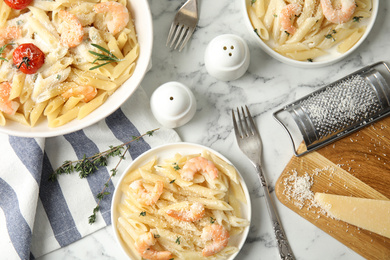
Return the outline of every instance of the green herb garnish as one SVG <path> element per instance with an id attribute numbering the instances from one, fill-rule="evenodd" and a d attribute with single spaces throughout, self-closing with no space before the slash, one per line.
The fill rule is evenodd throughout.
<path id="1" fill-rule="evenodd" d="M 210 222 L 212 225 L 215 221 L 216 220 L 212 217 L 210 217 Z"/>
<path id="2" fill-rule="evenodd" d="M 335 37 L 334 39 L 333 34 L 336 34 L 337 32 L 337 31 L 333 29 L 332 32 L 326 35 L 325 36 L 326 39 L 332 39 L 332 41 L 335 41 Z"/>
<path id="3" fill-rule="evenodd" d="M 124 60 L 118 58 L 108 50 L 96 44 L 91 43 L 92 47 L 93 46 L 107 54 L 103 54 L 92 51 L 90 51 L 88 52 L 98 57 L 91 63 L 94 64 L 98 61 L 108 61 L 106 62 L 90 68 L 89 70 L 93 70 L 101 67 L 107 64 L 114 62 L 119 62 Z"/>
<path id="4" fill-rule="evenodd" d="M 31 65 L 29 64 L 30 60 L 29 58 L 25 56 L 26 57 L 23 57 L 21 62 L 17 68 L 20 69 L 23 64 L 24 64 L 26 65 L 26 69 L 27 68 Z"/>
<path id="5" fill-rule="evenodd" d="M 0 48 L 0 55 L 2 55 L 6 47 L 10 45 L 12 45 L 15 43 L 9 43 L 7 44 L 6 44 Z M 8 62 L 8 60 L 6 58 L 0 57 L 0 60 L 3 60 Z"/>
<path id="6" fill-rule="evenodd" d="M 130 147 L 130 143 L 138 140 L 147 135 L 152 136 L 154 132 L 158 130 L 157 128 L 135 138 L 133 136 L 132 140 L 117 146 L 109 146 L 110 149 L 93 155 L 88 158 L 85 154 L 82 159 L 74 161 L 67 160 L 51 174 L 49 176 L 49 180 L 53 181 L 57 180 L 59 175 L 66 174 L 70 174 L 78 171 L 80 178 L 86 178 L 91 174 L 96 172 L 100 167 L 104 167 L 108 165 L 108 159 L 111 157 L 118 157 L 120 158 L 118 162 L 114 168 L 109 172 L 111 172 L 110 176 L 104 185 L 102 191 L 97 194 L 96 197 L 98 200 L 96 207 L 93 210 L 93 214 L 88 218 L 90 225 L 96 221 L 96 214 L 100 209 L 100 203 L 104 197 L 111 193 L 104 190 L 109 186 L 110 181 L 117 173 L 117 169 L 122 160 L 126 158 L 124 156 Z M 124 148 L 126 145 L 126 149 Z"/>
<path id="7" fill-rule="evenodd" d="M 353 22 L 360 22 L 361 19 L 365 17 L 361 16 L 356 16 L 354 17 L 353 18 Z"/>
<path id="8" fill-rule="evenodd" d="M 180 169 L 179 165 L 176 164 L 178 163 L 174 163 L 175 166 L 173 167 L 175 170 L 179 170 Z"/>
<path id="9" fill-rule="evenodd" d="M 174 183 L 175 181 L 175 180 L 174 178 L 171 182 L 170 180 L 170 184 Z"/>
<path id="10" fill-rule="evenodd" d="M 142 211 L 140 214 L 140 216 L 146 216 L 146 211 Z"/>
<path id="11" fill-rule="evenodd" d="M 308 58 L 307 61 L 312 62 L 313 62 L 313 59 L 312 58 Z"/>
<path id="12" fill-rule="evenodd" d="M 179 245 L 180 245 L 180 236 L 178 237 L 177 238 L 175 242 L 176 243 Z"/>

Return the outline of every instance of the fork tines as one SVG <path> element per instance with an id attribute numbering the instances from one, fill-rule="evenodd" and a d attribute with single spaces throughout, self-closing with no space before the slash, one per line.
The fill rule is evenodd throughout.
<path id="1" fill-rule="evenodd" d="M 172 48 L 174 45 L 174 49 L 177 49 L 179 46 L 179 52 L 182 50 L 189 40 L 194 32 L 197 25 L 199 19 L 198 17 L 198 13 L 197 0 L 187 0 L 179 10 L 176 14 L 172 23 L 170 29 L 167 40 L 166 45 Z"/>
<path id="2" fill-rule="evenodd" d="M 174 44 L 175 44 L 174 49 L 177 49 L 180 44 L 179 52 L 183 49 L 189 40 L 193 33 L 195 29 L 196 28 L 191 28 L 187 26 L 180 24 L 174 24 L 172 23 L 167 40 L 166 46 L 170 45 L 169 46 L 171 49 Z"/>
<path id="3" fill-rule="evenodd" d="M 246 114 L 246 115 L 243 107 L 241 107 L 241 115 L 238 106 L 237 109 L 237 114 L 239 126 L 239 128 L 237 124 L 237 119 L 236 121 L 234 110 L 232 110 L 233 123 L 236 134 L 240 136 L 240 138 L 247 137 L 255 134 L 256 128 L 254 122 L 247 106 L 245 104 Z"/>

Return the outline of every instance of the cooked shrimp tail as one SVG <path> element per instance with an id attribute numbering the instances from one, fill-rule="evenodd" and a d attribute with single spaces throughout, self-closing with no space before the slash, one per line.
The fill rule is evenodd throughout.
<path id="1" fill-rule="evenodd" d="M 16 112 L 20 105 L 19 103 L 15 101 L 9 100 L 11 89 L 12 88 L 9 82 L 4 82 L 0 84 L 0 110 L 5 113 L 7 114 L 14 115 Z"/>
<path id="2" fill-rule="evenodd" d="M 103 2 L 98 4 L 94 6 L 94 11 L 97 13 L 104 13 L 105 15 L 105 21 L 107 28 L 110 33 L 114 35 L 118 33 L 124 29 L 128 23 L 130 19 L 129 13 L 126 7 L 126 6 L 123 5 L 117 2 L 110 1 L 108 2 Z"/>
<path id="3" fill-rule="evenodd" d="M 205 247 L 202 251 L 202 255 L 207 257 L 215 254 L 219 252 L 227 246 L 230 236 L 228 232 L 223 226 L 217 224 L 213 224 L 209 226 L 204 227 L 202 233 L 201 238 L 206 242 L 212 240 L 211 244 L 205 246 Z"/>
<path id="4" fill-rule="evenodd" d="M 149 260 L 168 260 L 172 258 L 172 256 L 171 252 L 167 251 L 159 251 L 155 250 L 152 246 L 156 244 L 156 240 L 152 232 L 141 234 L 135 242 L 135 247 L 137 251 L 140 255 L 142 257 Z"/>
<path id="5" fill-rule="evenodd" d="M 196 202 L 192 204 L 189 210 L 178 210 L 168 209 L 166 213 L 170 216 L 185 222 L 193 222 L 198 220 L 204 217 L 205 213 L 205 209 L 203 204 Z"/>
<path id="6" fill-rule="evenodd" d="M 208 174 L 212 179 L 216 179 L 218 176 L 218 170 L 213 162 L 210 161 L 203 157 L 197 157 L 190 159 L 183 167 L 183 169 L 181 175 L 183 179 L 189 181 L 193 180 L 195 173 L 200 172 L 200 171 Z"/>
<path id="7" fill-rule="evenodd" d="M 1 28 L 0 31 L 0 46 L 2 46 L 10 41 L 17 39 L 21 37 L 22 33 L 21 29 L 19 27 L 11 26 L 9 27 Z"/>
<path id="8" fill-rule="evenodd" d="M 302 10 L 301 5 L 297 4 L 289 4 L 285 6 L 281 9 L 280 16 L 281 25 L 282 29 L 290 34 L 294 34 L 297 28 L 293 25 L 294 19 L 295 21 L 294 17 L 296 17 L 300 14 Z"/>
<path id="9" fill-rule="evenodd" d="M 75 15 L 64 10 L 60 10 L 58 14 L 58 16 L 62 21 L 59 26 L 58 31 L 60 32 L 61 36 L 61 43 L 65 46 L 71 47 L 75 47 L 77 46 L 82 42 L 84 34 L 83 28 L 80 22 Z"/>
<path id="10" fill-rule="evenodd" d="M 160 197 L 163 192 L 163 189 L 164 185 L 162 181 L 157 181 L 152 191 L 147 191 L 144 187 L 143 182 L 140 180 L 136 180 L 130 184 L 130 187 L 135 193 L 139 202 L 145 205 L 152 205 L 156 203 Z"/>
<path id="11" fill-rule="evenodd" d="M 97 89 L 91 86 L 85 85 L 81 86 L 79 86 L 72 88 L 69 89 L 62 94 L 62 95 L 64 98 L 68 98 L 72 97 L 81 96 L 83 97 L 83 101 L 87 103 L 88 102 L 94 98 L 97 94 Z"/>
<path id="12" fill-rule="evenodd" d="M 355 0 L 341 0 L 341 7 L 337 8 L 335 8 L 332 4 L 331 0 L 321 0 L 321 5 L 323 12 L 324 15 L 327 20 L 333 23 L 339 24 L 344 23 L 350 20 L 352 17 L 356 8 L 356 4 Z"/>

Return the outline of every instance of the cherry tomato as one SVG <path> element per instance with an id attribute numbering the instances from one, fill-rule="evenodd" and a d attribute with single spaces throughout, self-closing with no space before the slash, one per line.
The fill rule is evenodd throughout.
<path id="1" fill-rule="evenodd" d="M 21 71 L 26 74 L 32 74 L 36 73 L 39 68 L 44 64 L 45 56 L 44 54 L 38 47 L 31 43 L 25 43 L 27 44 L 22 44 L 20 45 L 14 50 L 13 55 L 13 62 L 17 68 Z"/>
<path id="2" fill-rule="evenodd" d="M 20 10 L 25 8 L 33 1 L 31 0 L 4 0 L 5 3 L 10 7 L 14 9 Z"/>

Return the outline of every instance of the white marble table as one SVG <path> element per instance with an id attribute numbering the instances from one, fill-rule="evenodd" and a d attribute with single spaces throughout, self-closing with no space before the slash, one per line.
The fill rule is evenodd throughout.
<path id="1" fill-rule="evenodd" d="M 257 47 L 244 26 L 240 8 L 240 0 L 218 0 L 212 1 L 200 0 L 200 18 L 199 27 L 193 36 L 192 40 L 181 53 L 168 50 L 165 45 L 168 30 L 175 12 L 183 1 L 175 0 L 149 0 L 154 22 L 154 45 L 152 59 L 153 67 L 144 79 L 142 85 L 149 96 L 160 85 L 169 81 L 179 81 L 190 87 L 196 96 L 198 106 L 194 118 L 184 126 L 176 129 L 183 141 L 205 145 L 218 151 L 232 161 L 244 176 L 251 195 L 253 212 L 250 232 L 245 244 L 237 259 L 278 259 L 278 254 L 264 199 L 254 170 L 237 146 L 234 137 L 231 120 L 231 108 L 247 104 L 257 121 L 263 142 L 264 154 L 263 159 L 265 172 L 272 187 L 293 154 L 289 139 L 284 131 L 272 117 L 272 113 L 277 109 L 303 96 L 364 66 L 382 60 L 390 62 L 390 16 L 388 12 L 390 5 L 389 1 L 380 1 L 380 8 L 378 18 L 373 29 L 365 43 L 344 60 L 334 65 L 322 68 L 306 70 L 285 65 L 271 58 Z M 280 203 L 272 192 L 273 197 L 292 248 L 297 259 L 336 259 L 340 260 L 361 259 L 360 256 Z M 247 41 L 251 55 L 251 62 L 247 73 L 239 79 L 231 82 L 222 82 L 215 79 L 208 74 L 204 66 L 204 52 L 207 45 L 214 37 L 228 33 L 237 34 Z M 56 259 L 126 259 L 113 237 L 112 225 L 66 247 L 43 256 L 39 260 Z"/>

